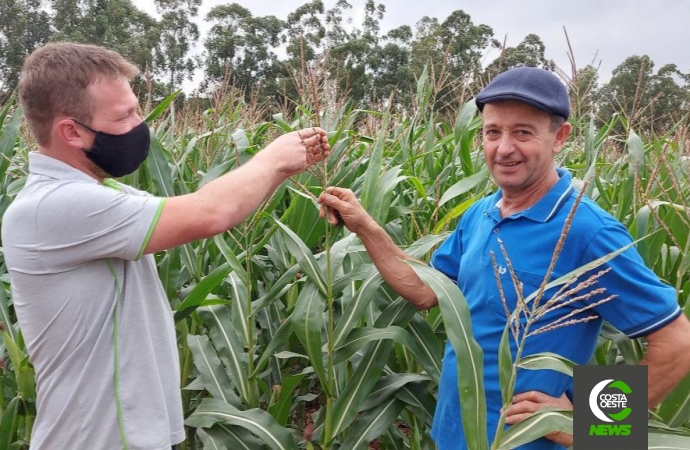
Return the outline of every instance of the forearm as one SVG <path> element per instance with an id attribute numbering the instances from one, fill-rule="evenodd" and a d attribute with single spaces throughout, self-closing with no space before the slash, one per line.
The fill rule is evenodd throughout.
<path id="1" fill-rule="evenodd" d="M 437 304 L 437 299 L 432 289 L 425 284 L 406 261 L 411 258 L 402 251 L 392 240 L 383 228 L 372 219 L 357 234 L 364 245 L 370 257 L 386 282 L 401 296 L 420 309 L 429 309 Z"/>
<path id="2" fill-rule="evenodd" d="M 211 211 L 216 218 L 218 229 L 211 231 L 218 232 L 225 231 L 234 227 L 243 221 L 255 211 L 263 201 L 269 197 L 286 178 L 276 165 L 271 163 L 270 158 L 264 158 L 260 152 L 247 163 L 235 169 L 229 173 L 205 185 L 194 194 L 195 200 L 203 208 Z"/>
<path id="3" fill-rule="evenodd" d="M 663 400 L 685 376 L 687 376 L 690 369 L 690 363 L 687 352 L 677 354 L 676 356 L 671 355 L 657 344 L 649 343 L 645 357 L 640 363 L 648 366 L 648 405 L 651 410 L 659 405 Z"/>

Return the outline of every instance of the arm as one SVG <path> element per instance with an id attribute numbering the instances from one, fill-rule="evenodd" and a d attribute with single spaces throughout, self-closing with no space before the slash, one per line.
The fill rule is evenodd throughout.
<path id="1" fill-rule="evenodd" d="M 648 366 L 648 408 L 655 408 L 690 371 L 690 321 L 682 314 L 676 319 L 660 329 L 646 336 L 647 344 L 647 350 L 644 358 L 641 363 Z"/>
<path id="2" fill-rule="evenodd" d="M 404 261 L 411 258 L 398 248 L 382 227 L 377 224 L 365 211 L 351 190 L 334 187 L 329 187 L 317 200 L 323 205 L 319 215 L 322 217 L 327 214 L 330 224 L 338 224 L 338 215 L 348 230 L 358 235 L 369 255 L 384 279 L 398 294 L 420 309 L 429 309 L 437 304 L 437 299 L 434 293 L 417 275 L 414 270 Z"/>
<path id="3" fill-rule="evenodd" d="M 663 399 L 690 371 L 690 323 L 686 317 L 682 315 L 676 319 L 660 329 L 650 334 L 646 337 L 648 345 L 646 354 L 641 364 L 648 365 L 648 405 L 650 409 L 655 408 Z M 515 395 L 506 419 L 506 424 L 515 424 L 525 419 L 543 407 L 555 407 L 559 409 L 573 409 L 572 404 L 564 394 L 558 399 L 536 391 L 531 391 Z M 545 437 L 565 446 L 572 446 L 572 435 L 561 432 L 554 432 Z"/>
<path id="4" fill-rule="evenodd" d="M 319 128 L 311 128 L 281 136 L 251 159 L 248 163 L 209 183 L 194 193 L 166 199 L 160 218 L 143 253 L 154 253 L 202 238 L 210 237 L 230 229 L 243 221 L 287 178 L 304 170 L 327 156 L 329 148 L 325 131 Z"/>

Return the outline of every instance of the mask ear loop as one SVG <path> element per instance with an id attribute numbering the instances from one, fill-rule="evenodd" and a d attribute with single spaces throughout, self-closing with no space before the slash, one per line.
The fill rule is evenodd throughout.
<path id="1" fill-rule="evenodd" d="M 73 121 L 89 131 L 90 131 L 95 134 L 99 133 L 98 132 L 90 127 L 73 118 L 71 119 Z"/>

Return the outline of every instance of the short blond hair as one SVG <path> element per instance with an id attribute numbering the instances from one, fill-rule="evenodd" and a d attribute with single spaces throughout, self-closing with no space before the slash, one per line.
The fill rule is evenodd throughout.
<path id="1" fill-rule="evenodd" d="M 138 68 L 116 52 L 98 46 L 64 42 L 48 44 L 36 50 L 25 60 L 20 77 L 19 86 L 19 100 L 29 127 L 39 145 L 45 146 L 49 144 L 52 124 L 54 119 L 61 115 L 72 117 L 84 123 L 89 123 L 93 116 L 93 105 L 86 89 L 103 77 L 115 78 L 123 76 L 130 80 L 140 73 Z"/>

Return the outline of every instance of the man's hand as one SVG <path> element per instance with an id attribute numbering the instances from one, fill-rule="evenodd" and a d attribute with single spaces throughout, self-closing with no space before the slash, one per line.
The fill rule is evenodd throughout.
<path id="1" fill-rule="evenodd" d="M 363 208 L 354 194 L 351 190 L 337 187 L 329 187 L 319 196 L 318 201 L 321 205 L 319 217 L 327 216 L 329 222 L 333 225 L 337 225 L 342 221 L 348 230 L 356 234 L 364 230 L 368 223 L 374 221 Z"/>
<path id="2" fill-rule="evenodd" d="M 326 131 L 318 127 L 307 128 L 282 135 L 269 144 L 265 149 L 255 156 L 271 164 L 275 164 L 282 175 L 286 178 L 299 173 L 303 171 L 312 165 L 321 161 L 328 156 L 330 148 Z"/>
<path id="3" fill-rule="evenodd" d="M 514 396 L 512 405 L 508 408 L 506 420 L 506 424 L 512 425 L 520 422 L 526 419 L 539 410 L 545 407 L 550 407 L 565 410 L 573 410 L 573 405 L 564 393 L 560 398 L 556 398 L 537 391 L 528 391 Z M 564 432 L 556 431 L 545 436 L 545 437 L 559 444 L 568 447 L 573 445 L 573 435 Z"/>

